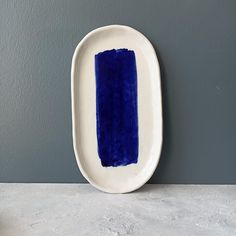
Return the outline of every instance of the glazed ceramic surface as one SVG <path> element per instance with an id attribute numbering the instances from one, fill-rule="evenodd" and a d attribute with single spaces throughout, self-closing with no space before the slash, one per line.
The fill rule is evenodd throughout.
<path id="1" fill-rule="evenodd" d="M 162 143 L 162 109 L 159 64 L 154 50 L 151 44 L 145 36 L 131 27 L 118 25 L 110 25 L 94 30 L 84 37 L 81 42 L 77 46 L 73 56 L 71 73 L 73 142 L 76 159 L 80 170 L 84 177 L 95 187 L 103 191 L 113 193 L 123 193 L 133 191 L 140 187 L 149 180 L 156 168 L 159 160 Z M 98 145 L 100 145 L 100 149 L 104 150 L 104 142 L 98 139 L 101 130 L 97 119 L 104 116 L 100 115 L 98 108 L 104 104 L 98 101 L 99 95 L 103 90 L 97 90 L 101 84 L 107 90 L 111 88 L 122 97 L 127 91 L 124 92 L 115 91 L 116 87 L 111 84 L 106 86 L 98 77 L 99 73 L 95 73 L 96 64 L 95 55 L 100 55 L 105 52 L 132 52 L 132 63 L 134 53 L 136 70 L 132 69 L 134 81 L 129 88 L 134 91 L 131 103 L 136 105 L 133 101 L 137 98 L 137 106 L 132 106 L 133 112 L 130 117 L 129 111 L 121 115 L 125 116 L 124 123 L 129 121 L 129 119 L 133 119 L 131 123 L 137 122 L 137 126 L 131 129 L 134 138 L 131 147 L 121 140 L 124 153 L 126 149 L 130 149 L 132 160 L 123 162 L 127 158 L 116 154 L 117 158 L 123 158 L 121 162 L 114 162 L 115 165 L 105 163 L 105 165 L 101 163 L 102 158 Z M 119 120 L 119 114 L 114 106 L 111 111 L 111 117 L 113 117 L 113 124 L 116 123 L 113 114 L 116 110 L 117 123 Z M 106 132 L 103 131 L 103 137 L 106 138 L 106 133 L 110 135 L 109 126 Z M 116 128 L 117 137 L 125 134 L 120 132 Z M 108 140 L 108 145 L 112 146 L 113 143 Z M 122 106 L 118 111 L 122 114 Z M 127 71 L 123 79 L 127 77 Z M 138 151 L 131 151 L 136 148 Z M 104 106 L 109 106 L 108 102 Z M 126 68 L 124 63 L 121 65 Z M 109 151 L 108 159 L 111 154 Z M 117 105 L 117 99 L 114 104 Z M 107 119 L 106 115 L 103 119 Z M 113 149 L 120 150 L 115 147 Z"/>

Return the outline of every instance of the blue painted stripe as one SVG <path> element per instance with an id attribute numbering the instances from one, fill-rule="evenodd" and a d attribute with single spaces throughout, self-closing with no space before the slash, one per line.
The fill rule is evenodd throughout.
<path id="1" fill-rule="evenodd" d="M 106 167 L 111 166 L 115 167 L 128 165 L 133 163 L 137 163 L 138 159 L 138 125 L 137 102 L 137 77 L 135 55 L 134 51 L 126 49 L 114 49 L 101 52 L 95 55 L 96 92 L 96 106 L 97 128 L 98 156 L 100 157 L 102 166 Z"/>

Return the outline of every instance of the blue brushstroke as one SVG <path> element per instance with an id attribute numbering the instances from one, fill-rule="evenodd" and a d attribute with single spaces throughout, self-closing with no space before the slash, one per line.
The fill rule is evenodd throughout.
<path id="1" fill-rule="evenodd" d="M 138 125 L 137 102 L 137 77 L 135 56 L 134 51 L 126 49 L 115 49 L 102 52 L 95 55 L 96 88 L 96 107 L 98 152 L 102 166 L 107 167 L 111 166 L 115 167 L 120 166 L 125 166 L 133 163 L 137 163 L 138 159 Z"/>

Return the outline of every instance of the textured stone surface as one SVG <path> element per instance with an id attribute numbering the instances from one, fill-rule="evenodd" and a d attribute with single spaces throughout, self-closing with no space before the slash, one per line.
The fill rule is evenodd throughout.
<path id="1" fill-rule="evenodd" d="M 0 184 L 0 235 L 5 236 L 64 235 L 68 236 L 87 235 L 105 236 L 106 235 L 172 235 L 204 235 L 212 235 L 216 236 L 221 235 L 236 235 L 236 186 L 162 185 L 146 185 L 138 191 L 128 194 L 119 194 L 115 195 L 103 193 L 86 184 Z"/>

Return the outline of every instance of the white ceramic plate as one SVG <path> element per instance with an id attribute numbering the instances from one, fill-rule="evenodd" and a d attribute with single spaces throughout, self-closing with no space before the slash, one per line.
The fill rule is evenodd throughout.
<path id="1" fill-rule="evenodd" d="M 162 143 L 162 109 L 159 65 L 154 48 L 145 36 L 131 27 L 119 25 L 111 25 L 96 29 L 87 34 L 77 46 L 73 56 L 71 72 L 72 108 L 73 143 L 76 159 L 80 170 L 85 178 L 95 187 L 103 191 L 113 193 L 121 193 L 130 192 L 137 189 L 147 182 L 154 172 L 157 166 L 159 160 Z M 138 157 L 138 163 L 129 165 L 114 167 L 102 167 L 97 151 L 96 118 L 96 91 L 95 68 L 95 54 L 107 50 L 115 49 L 126 48 L 135 51 L 137 71 L 137 80 L 138 86 L 137 90 L 138 96 L 137 100 L 138 106 L 138 134 L 139 138 Z"/>

